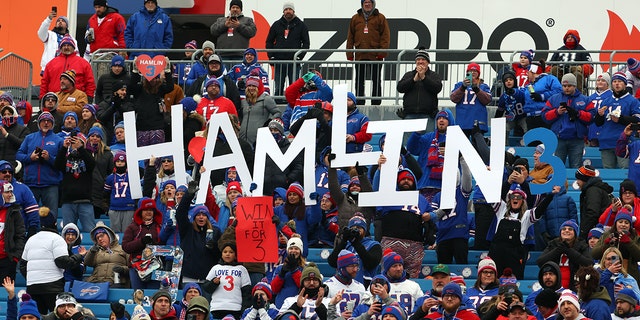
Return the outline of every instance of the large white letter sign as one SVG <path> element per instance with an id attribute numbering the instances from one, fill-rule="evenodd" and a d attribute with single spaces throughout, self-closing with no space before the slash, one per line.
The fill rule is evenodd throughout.
<path id="1" fill-rule="evenodd" d="M 331 151 L 337 156 L 331 163 L 331 167 L 344 167 L 353 166 L 357 161 L 361 165 L 371 165 L 376 164 L 381 152 L 352 153 L 346 154 L 347 114 L 347 93 L 348 89 L 346 84 L 342 84 L 334 87 L 334 98 L 332 103 L 333 107 L 332 126 L 332 139 Z M 385 132 L 392 126 L 387 126 L 381 131 L 375 131 L 370 128 L 373 122 L 369 122 L 367 133 L 380 132 Z M 386 124 L 391 121 L 385 121 Z M 399 157 L 399 148 L 398 155 Z"/>
<path id="2" fill-rule="evenodd" d="M 173 141 L 146 146 L 138 147 L 137 142 L 135 112 L 132 111 L 124 113 L 125 135 L 125 141 L 127 157 L 127 163 L 130 185 L 129 185 L 132 199 L 142 198 L 142 189 L 140 184 L 135 182 L 140 181 L 140 177 L 138 167 L 138 161 L 148 159 L 152 156 L 158 157 L 169 156 L 173 156 L 175 172 L 176 177 L 184 177 L 183 180 L 176 181 L 177 184 L 186 184 L 186 175 L 184 156 L 183 135 L 183 125 L 182 118 L 183 106 L 180 104 L 171 106 L 171 118 L 179 121 L 171 121 L 172 135 L 171 140 Z"/>
<path id="3" fill-rule="evenodd" d="M 500 198 L 504 166 L 505 148 L 505 136 L 506 118 L 491 119 L 490 171 L 487 169 L 481 158 L 459 126 L 449 126 L 447 129 L 444 166 L 442 178 L 442 187 L 440 208 L 445 209 L 449 209 L 454 208 L 455 204 L 456 184 L 458 168 L 458 154 L 462 153 L 476 182 L 488 203 L 499 202 Z"/>
<path id="4" fill-rule="evenodd" d="M 556 135 L 551 130 L 544 128 L 535 128 L 525 133 L 523 140 L 526 145 L 534 141 L 540 141 L 545 145 L 545 149 L 543 153 L 540 157 L 540 161 L 547 163 L 553 167 L 553 173 L 552 178 L 543 184 L 536 184 L 530 183 L 529 186 L 532 194 L 540 194 L 552 191 L 553 186 L 564 186 L 566 179 L 566 168 L 562 160 L 554 155 L 556 149 L 558 144 Z"/>
<path id="5" fill-rule="evenodd" d="M 266 157 L 268 154 L 278 167 L 283 171 L 291 164 L 300 152 L 304 150 L 304 180 L 303 185 L 305 193 L 305 203 L 309 205 L 315 205 L 316 201 L 310 199 L 309 195 L 316 191 L 315 186 L 315 153 L 316 119 L 305 120 L 296 136 L 292 141 L 286 152 L 282 154 L 281 150 L 272 135 L 268 127 L 259 128 L 257 132 L 256 143 L 254 166 L 254 181 L 258 184 L 254 194 L 262 195 L 263 191 Z"/>
<path id="6" fill-rule="evenodd" d="M 213 114 L 210 119 L 207 139 L 203 161 L 203 166 L 206 170 L 201 175 L 197 197 L 196 203 L 204 203 L 209 184 L 211 171 L 224 168 L 235 166 L 237 170 L 238 175 L 243 182 L 247 186 L 252 182 L 252 178 L 235 132 L 230 121 L 228 114 L 226 112 Z M 232 153 L 212 157 L 217 140 L 218 132 L 221 130 L 230 146 Z"/>

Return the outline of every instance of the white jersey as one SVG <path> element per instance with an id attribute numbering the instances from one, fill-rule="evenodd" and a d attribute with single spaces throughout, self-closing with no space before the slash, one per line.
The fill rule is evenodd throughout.
<path id="1" fill-rule="evenodd" d="M 343 297 L 338 307 L 338 313 L 340 314 L 346 310 L 347 306 L 347 302 L 352 301 L 354 307 L 355 306 L 359 305 L 362 299 L 367 292 L 363 284 L 354 279 L 350 284 L 346 285 L 341 282 L 334 276 L 330 278 L 324 283 L 329 289 L 328 298 L 333 298 L 340 290 L 344 290 Z"/>
<path id="2" fill-rule="evenodd" d="M 414 307 L 414 305 L 418 298 L 422 297 L 424 294 L 421 289 L 419 284 L 411 280 L 408 279 L 401 282 L 392 282 L 391 285 L 389 295 L 399 303 L 405 310 L 410 315 Z"/>
<path id="3" fill-rule="evenodd" d="M 302 310 L 299 315 L 299 320 L 319 320 L 318 316 L 315 311 L 316 307 L 316 299 L 306 299 L 302 307 Z M 297 295 L 295 296 L 289 297 L 285 299 L 280 309 L 280 313 L 281 313 L 289 309 L 293 304 L 297 303 Z M 328 309 L 330 298 L 324 297 L 322 302 Z"/>
<path id="4" fill-rule="evenodd" d="M 216 277 L 220 277 L 220 284 L 214 291 L 211 297 L 210 308 L 211 311 L 223 310 L 238 311 L 242 309 L 242 295 L 241 288 L 245 286 L 250 286 L 251 284 L 249 273 L 245 267 L 241 265 L 224 265 L 218 264 L 213 266 L 206 277 L 207 280 L 211 280 Z"/>

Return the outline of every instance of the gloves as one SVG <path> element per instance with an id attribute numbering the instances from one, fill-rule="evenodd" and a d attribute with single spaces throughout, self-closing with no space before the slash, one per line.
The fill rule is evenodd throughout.
<path id="1" fill-rule="evenodd" d="M 578 116 L 578 111 L 575 109 L 571 107 L 566 107 L 568 114 L 571 121 L 576 120 Z"/>
<path id="2" fill-rule="evenodd" d="M 316 74 L 315 73 L 310 71 L 311 72 L 308 72 L 302 77 L 305 83 L 310 81 Z"/>
<path id="3" fill-rule="evenodd" d="M 405 119 L 406 115 L 404 109 L 405 108 L 400 108 L 396 110 L 396 114 L 399 118 L 404 119 Z"/>
<path id="4" fill-rule="evenodd" d="M 122 304 L 116 301 L 110 303 L 110 307 L 112 311 L 117 319 L 123 318 L 125 314 L 125 306 Z"/>
<path id="5" fill-rule="evenodd" d="M 542 94 L 535 92 L 530 94 L 532 99 L 537 102 L 543 102 L 544 100 L 544 96 Z"/>
<path id="6" fill-rule="evenodd" d="M 288 254 L 286 263 L 289 270 L 292 271 L 296 270 L 298 266 L 298 262 L 296 258 L 292 255 L 289 255 Z"/>
<path id="7" fill-rule="evenodd" d="M 114 266 L 112 270 L 117 273 L 121 274 L 125 274 L 126 271 L 124 267 L 120 266 Z"/>
<path id="8" fill-rule="evenodd" d="M 193 180 L 188 183 L 187 193 L 192 194 L 194 194 L 198 192 L 199 190 L 199 181 L 198 181 Z"/>
<path id="9" fill-rule="evenodd" d="M 153 242 L 153 238 L 151 234 L 146 234 L 141 240 L 141 242 L 145 245 L 151 244 Z"/>
<path id="10" fill-rule="evenodd" d="M 252 296 L 252 307 L 255 309 L 261 309 L 265 307 L 266 303 L 266 302 L 262 297 L 261 295 L 256 295 Z"/>
<path id="11" fill-rule="evenodd" d="M 472 86 L 472 90 L 476 93 L 480 90 L 477 84 L 473 84 Z"/>
<path id="12" fill-rule="evenodd" d="M 366 173 L 366 167 L 362 166 L 359 165 L 359 162 L 356 162 L 355 168 L 358 174 L 358 175 L 362 175 Z"/>
<path id="13" fill-rule="evenodd" d="M 211 249 L 215 248 L 216 242 L 215 238 L 206 242 L 205 246 L 207 249 Z"/>
<path id="14" fill-rule="evenodd" d="M 404 146 L 401 146 L 401 154 L 406 156 L 407 155 L 409 154 L 407 150 Z"/>
<path id="15" fill-rule="evenodd" d="M 330 153 L 328 156 L 328 160 L 331 161 L 335 159 L 336 159 L 336 154 L 334 153 Z"/>
<path id="16" fill-rule="evenodd" d="M 96 253 L 99 251 L 99 247 L 95 245 L 90 248 L 90 252 L 95 254 Z"/>
<path id="17" fill-rule="evenodd" d="M 280 223 L 280 218 L 278 216 L 274 214 L 271 219 L 272 223 L 276 225 L 277 227 Z"/>
<path id="18" fill-rule="evenodd" d="M 258 186 L 257 185 L 255 182 L 252 182 L 250 185 L 250 192 L 252 192 L 257 189 Z"/>
<path id="19" fill-rule="evenodd" d="M 309 196 L 311 200 L 317 200 L 319 198 L 319 194 L 316 192 L 311 192 Z"/>
<path id="20" fill-rule="evenodd" d="M 630 238 L 628 234 L 626 233 L 624 234 L 620 237 L 620 238 L 619 242 L 622 243 L 626 244 L 630 242 Z"/>

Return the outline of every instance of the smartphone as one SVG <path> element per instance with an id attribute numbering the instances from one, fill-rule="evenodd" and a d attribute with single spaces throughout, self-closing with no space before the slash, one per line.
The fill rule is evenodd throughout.
<path id="1" fill-rule="evenodd" d="M 70 133 L 70 137 L 72 137 L 72 138 L 77 136 L 77 133 L 78 132 L 74 131 Z"/>
<path id="2" fill-rule="evenodd" d="M 473 77 L 472 78 L 472 73 L 470 72 L 468 73 L 467 74 L 467 78 L 470 83 L 472 83 Z"/>
<path id="3" fill-rule="evenodd" d="M 51 9 L 52 11 L 57 13 L 57 6 L 52 6 Z"/>
<path id="4" fill-rule="evenodd" d="M 610 259 L 612 264 L 616 263 L 619 259 L 619 256 L 617 255 L 612 255 Z"/>
<path id="5" fill-rule="evenodd" d="M 35 153 L 37 154 L 41 154 L 43 150 L 42 148 L 38 147 L 35 148 Z"/>
<path id="6" fill-rule="evenodd" d="M 515 171 L 521 174 L 522 172 L 520 167 L 515 167 L 514 170 Z"/>

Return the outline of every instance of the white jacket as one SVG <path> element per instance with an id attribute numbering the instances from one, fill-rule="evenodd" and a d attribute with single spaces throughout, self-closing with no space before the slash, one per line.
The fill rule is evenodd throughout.
<path id="1" fill-rule="evenodd" d="M 49 231 L 40 231 L 27 240 L 21 259 L 28 261 L 27 268 L 27 286 L 38 284 L 49 283 L 63 278 L 64 269 L 56 267 L 55 259 L 62 256 L 68 256 L 68 251 L 66 242 L 59 234 Z"/>
<path id="2" fill-rule="evenodd" d="M 39 38 L 44 44 L 44 48 L 40 64 L 41 66 L 41 71 L 44 71 L 46 64 L 55 57 L 59 46 L 57 39 L 57 34 L 53 31 L 49 30 L 52 20 L 46 17 L 39 28 L 37 33 Z M 72 36 L 76 50 L 76 54 L 78 52 L 77 47 L 77 40 Z"/>

